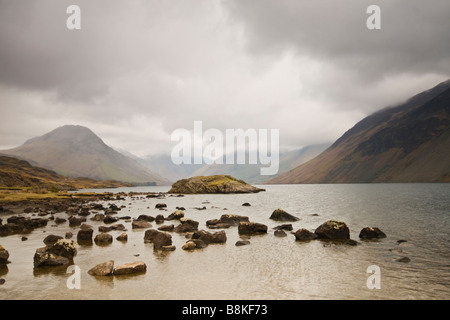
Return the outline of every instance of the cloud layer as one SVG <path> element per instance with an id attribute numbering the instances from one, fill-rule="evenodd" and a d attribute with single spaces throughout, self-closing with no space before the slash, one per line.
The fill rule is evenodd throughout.
<path id="1" fill-rule="evenodd" d="M 79 124 L 88 126 L 110 145 L 127 150 L 140 156 L 171 151 L 170 133 L 177 128 L 192 129 L 194 120 L 203 120 L 203 128 L 231 128 L 280 129 L 280 144 L 285 147 L 298 147 L 309 144 L 333 141 L 360 119 L 376 110 L 401 101 L 450 77 L 450 4 L 446 0 L 419 1 L 415 0 L 377 1 L 381 9 L 382 30 L 370 31 L 366 27 L 368 1 L 226 0 L 186 0 L 180 1 L 138 0 L 134 1 L 104 0 L 86 1 L 37 0 L 20 1 L 0 0 L 0 149 L 19 145 L 27 139 L 47 132 L 63 124 Z M 66 7 L 75 3 L 81 7 L 81 30 L 71 31 L 66 28 Z"/>

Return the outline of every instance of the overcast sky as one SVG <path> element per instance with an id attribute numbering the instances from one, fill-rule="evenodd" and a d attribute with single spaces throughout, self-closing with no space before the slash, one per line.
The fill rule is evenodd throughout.
<path id="1" fill-rule="evenodd" d="M 176 128 L 193 129 L 194 120 L 203 120 L 203 129 L 280 129 L 280 146 L 292 148 L 316 143 L 333 142 L 358 121 L 375 111 L 394 104 L 450 78 L 450 2 L 446 0 L 303 0 L 38 0 L 0 0 L 0 150 L 20 145 L 28 139 L 48 132 L 64 124 L 77 124 L 89 127 L 109 145 L 126 150 L 139 156 L 170 151 L 174 144 L 169 137 Z M 381 30 L 370 30 L 366 27 L 367 7 L 375 3 L 381 7 Z M 81 30 L 68 30 L 66 7 L 76 3 L 81 9 Z"/>

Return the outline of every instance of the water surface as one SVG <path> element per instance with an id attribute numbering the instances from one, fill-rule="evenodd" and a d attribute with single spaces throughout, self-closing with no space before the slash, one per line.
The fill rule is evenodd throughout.
<path id="1" fill-rule="evenodd" d="M 207 229 L 205 222 L 227 213 L 249 216 L 250 220 L 268 225 L 270 231 L 265 235 L 251 237 L 249 246 L 236 247 L 235 242 L 240 239 L 236 226 L 225 230 L 228 239 L 226 244 L 209 245 L 206 249 L 189 252 L 180 249 L 186 241 L 184 235 L 172 233 L 173 241 L 177 248 L 175 252 L 155 253 L 152 244 L 143 244 L 144 230 L 131 230 L 131 223 L 120 222 L 126 226 L 129 239 L 127 243 L 115 241 L 110 246 L 79 246 L 74 262 L 81 269 L 81 290 L 68 290 L 66 283 L 69 276 L 65 267 L 43 272 L 32 268 L 35 249 L 44 246 L 42 240 L 50 233 L 64 236 L 65 232 L 72 231 L 75 240 L 78 228 L 69 227 L 67 223 L 56 226 L 51 221 L 46 228 L 35 229 L 24 243 L 19 235 L 0 238 L 0 242 L 10 253 L 8 268 L 0 271 L 0 277 L 7 281 L 0 287 L 0 299 L 276 299 L 450 299 L 450 184 L 348 184 L 342 185 L 288 185 L 262 186 L 267 191 L 256 194 L 224 195 L 191 195 L 161 199 L 130 198 L 114 203 L 126 206 L 118 215 L 136 218 L 141 214 L 155 215 L 163 213 L 166 217 L 178 206 L 186 207 L 185 216 L 200 222 L 199 229 Z M 275 237 L 272 228 L 280 224 L 268 218 L 277 207 L 299 217 L 299 221 L 292 223 L 295 231 L 302 227 L 312 231 L 325 221 L 335 219 L 346 222 L 350 229 L 352 238 L 360 242 L 359 246 L 337 245 L 316 240 L 304 243 L 296 242 L 292 233 L 284 238 Z M 116 265 L 136 261 L 144 261 L 147 265 L 147 272 L 138 276 L 94 278 L 86 272 L 96 264 L 114 259 Z M 365 226 L 377 226 L 387 234 L 387 238 L 376 241 L 359 241 L 358 233 Z M 381 289 L 368 289 L 366 283 L 370 274 L 365 271 L 372 265 L 379 266 L 381 273 Z M 118 192 L 140 191 L 144 192 L 167 191 L 168 187 L 142 187 L 105 190 L 95 190 Z M 155 210 L 155 203 L 167 203 L 167 211 Z M 102 223 L 90 221 L 86 222 L 94 226 L 94 237 Z M 402 257 L 411 258 L 409 263 L 397 262 Z M 123 231 L 111 231 L 114 238 Z M 242 207 L 243 202 L 249 202 L 251 207 Z M 55 215 L 68 218 L 64 212 Z M 178 224 L 175 220 L 164 224 Z M 205 205 L 206 210 L 195 210 Z M 399 245 L 397 240 L 408 240 Z M 154 228 L 160 226 L 152 222 Z"/>

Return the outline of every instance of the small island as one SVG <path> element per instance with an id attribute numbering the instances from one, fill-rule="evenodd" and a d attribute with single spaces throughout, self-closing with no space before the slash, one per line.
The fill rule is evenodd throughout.
<path id="1" fill-rule="evenodd" d="M 226 194 L 249 193 L 257 193 L 265 190 L 250 185 L 243 181 L 228 175 L 214 175 L 212 176 L 198 176 L 180 180 L 174 183 L 168 193 L 177 194 Z"/>

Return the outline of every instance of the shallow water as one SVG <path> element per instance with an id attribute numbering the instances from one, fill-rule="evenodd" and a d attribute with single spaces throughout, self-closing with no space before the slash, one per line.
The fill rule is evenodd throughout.
<path id="1" fill-rule="evenodd" d="M 127 199 L 114 203 L 127 206 L 117 216 L 128 215 L 136 219 L 140 214 L 168 216 L 178 206 L 186 207 L 185 216 L 200 222 L 199 228 L 214 232 L 219 230 L 208 230 L 205 224 L 206 220 L 217 218 L 226 213 L 249 216 L 250 220 L 268 225 L 269 234 L 251 237 L 249 246 L 236 247 L 235 242 L 240 239 L 236 226 L 225 230 L 228 239 L 226 244 L 209 245 L 206 249 L 189 252 L 180 249 L 186 241 L 184 235 L 172 233 L 173 241 L 177 248 L 175 252 L 155 253 L 152 244 L 143 244 L 144 230 L 131 230 L 131 223 L 120 221 L 128 230 L 128 242 L 122 243 L 115 240 L 110 246 L 79 246 L 74 262 L 81 270 L 81 289 L 69 290 L 66 283 L 70 276 L 65 267 L 42 271 L 33 269 L 33 255 L 37 248 L 45 246 L 42 241 L 49 233 L 64 236 L 65 232 L 71 231 L 76 239 L 77 227 L 69 227 L 67 222 L 56 227 L 51 221 L 46 228 L 40 228 L 27 235 L 28 241 L 21 241 L 21 235 L 0 238 L 0 242 L 10 253 L 8 268 L 0 269 L 0 277 L 7 281 L 0 287 L 0 299 L 251 299 L 450 299 L 450 184 L 350 184 L 346 185 L 289 185 L 263 186 L 267 191 L 256 194 L 224 195 L 190 195 L 183 197 L 167 197 L 163 199 Z M 303 228 L 313 230 L 327 220 L 334 219 L 346 222 L 350 229 L 352 238 L 360 242 L 359 246 L 337 245 L 317 240 L 303 243 L 297 242 L 292 234 L 284 238 L 274 237 L 272 228 L 283 223 L 270 220 L 269 215 L 279 207 L 302 219 L 293 223 L 294 231 Z M 112 259 L 116 265 L 136 261 L 144 261 L 147 265 L 147 273 L 134 276 L 97 278 L 88 275 L 87 271 L 97 264 Z M 365 226 L 377 226 L 387 234 L 387 238 L 375 241 L 359 241 L 358 232 Z M 380 268 L 381 289 L 368 289 L 366 283 L 371 274 L 365 271 L 373 264 Z M 112 191 L 142 191 L 146 192 L 167 191 L 166 187 L 119 188 Z M 167 212 L 155 209 L 155 203 L 167 203 Z M 86 222 L 94 227 L 94 237 L 102 223 L 90 221 Z M 408 263 L 395 261 L 405 256 L 412 260 Z M 111 231 L 114 239 L 123 231 Z M 208 209 L 200 211 L 193 208 L 204 206 Z M 242 207 L 243 202 L 249 202 L 251 207 Z M 68 218 L 64 212 L 55 215 Z M 408 241 L 398 245 L 400 238 Z M 164 224 L 178 224 L 175 220 Z M 152 221 L 153 228 L 160 227 Z M 112 190 L 95 190 L 99 192 Z"/>

